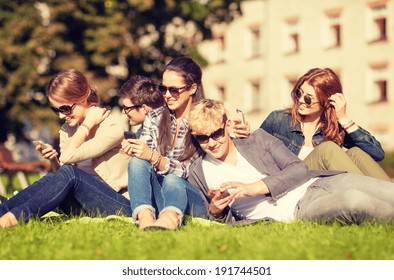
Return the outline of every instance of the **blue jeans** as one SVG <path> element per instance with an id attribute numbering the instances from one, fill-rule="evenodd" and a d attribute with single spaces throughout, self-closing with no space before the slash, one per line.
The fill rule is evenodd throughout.
<path id="1" fill-rule="evenodd" d="M 207 218 L 207 212 L 202 199 L 197 190 L 185 180 L 173 174 L 169 174 L 164 176 L 158 175 L 153 169 L 151 165 L 148 161 L 134 157 L 130 159 L 128 169 L 128 188 L 131 199 L 131 207 L 133 211 L 133 217 L 136 221 L 139 212 L 144 209 L 149 209 L 154 212 L 156 216 L 166 210 L 171 210 L 177 212 L 181 221 L 184 214 L 189 214 L 195 217 Z"/>
<path id="2" fill-rule="evenodd" d="M 342 224 L 358 223 L 375 220 L 386 222 L 394 222 L 394 184 L 390 182 L 376 179 L 376 178 L 349 173 L 344 173 L 328 177 L 324 177 L 317 180 L 308 188 L 305 194 L 300 200 L 295 210 L 295 215 L 296 219 L 313 221 L 330 222 L 336 221 Z"/>
<path id="3" fill-rule="evenodd" d="M 35 215 L 41 216 L 58 207 L 64 208 L 67 204 L 70 206 L 72 201 L 73 207 L 78 207 L 83 211 L 93 216 L 101 215 L 101 216 L 117 214 L 122 214 L 130 217 L 132 213 L 129 200 L 122 195 L 118 193 L 105 183 L 95 178 L 89 174 L 71 165 L 64 165 L 55 173 L 49 173 L 2 204 L 0 204 L 0 217 L 8 212 L 12 212 L 18 220 L 22 218 L 26 221 L 31 217 Z"/>

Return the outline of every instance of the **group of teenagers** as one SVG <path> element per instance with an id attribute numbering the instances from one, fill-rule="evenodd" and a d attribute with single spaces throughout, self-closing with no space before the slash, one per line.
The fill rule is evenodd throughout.
<path id="1" fill-rule="evenodd" d="M 141 230 L 174 230 L 182 225 L 185 215 L 209 219 L 234 225 L 266 221 L 290 222 L 296 220 L 348 224 L 369 221 L 394 222 L 394 184 L 377 162 L 384 158 L 384 152 L 380 144 L 372 135 L 349 118 L 346 111 L 346 102 L 339 77 L 329 68 L 312 68 L 297 80 L 291 93 L 293 104 L 291 108 L 274 111 L 266 118 L 258 129 L 251 133 L 249 124 L 228 118 L 223 102 L 205 98 L 202 82 L 202 69 L 189 57 L 177 57 L 166 65 L 160 82 L 144 76 L 133 76 L 123 84 L 119 91 L 120 101 L 131 125 L 140 127 L 131 138 L 125 138 L 122 124 L 101 106 L 96 90 L 82 73 L 74 69 L 65 70 L 53 76 L 48 85 L 46 93 L 52 109 L 64 122 L 60 130 L 59 143 L 60 153 L 50 145 L 36 147 L 43 157 L 51 161 L 53 170 L 31 185 L 0 204 L 0 227 L 12 227 L 55 210 L 70 214 L 84 214 L 92 216 L 121 215 L 132 217 Z"/>

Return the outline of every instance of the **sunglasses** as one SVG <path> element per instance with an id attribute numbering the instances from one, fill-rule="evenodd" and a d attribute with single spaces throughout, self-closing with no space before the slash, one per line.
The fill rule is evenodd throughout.
<path id="1" fill-rule="evenodd" d="M 221 128 L 220 128 L 212 133 L 213 134 L 207 135 L 193 135 L 196 140 L 201 144 L 207 144 L 210 138 L 216 141 L 220 140 L 224 135 L 225 133 L 225 127 Z"/>
<path id="2" fill-rule="evenodd" d="M 141 105 L 125 106 L 123 104 L 122 109 L 126 115 L 127 114 L 132 110 L 135 109 L 140 108 L 143 106 Z"/>
<path id="3" fill-rule="evenodd" d="M 313 105 L 314 104 L 315 104 L 319 102 L 313 102 L 313 101 L 312 97 L 309 96 L 305 94 L 304 97 L 303 94 L 303 93 L 301 89 L 299 88 L 297 88 L 295 92 L 295 97 L 299 100 L 303 95 L 303 97 L 305 105 L 309 107 Z"/>
<path id="4" fill-rule="evenodd" d="M 159 85 L 159 91 L 164 95 L 169 91 L 172 96 L 177 97 L 186 89 L 190 87 L 191 86 L 187 85 L 182 87 L 176 88 L 178 87 L 167 87 L 163 85 Z"/>
<path id="5" fill-rule="evenodd" d="M 58 108 L 54 107 L 55 106 L 50 106 L 51 109 L 57 114 L 62 113 L 64 115 L 70 115 L 76 104 L 75 102 L 74 104 L 70 106 L 71 105 L 63 105 Z"/>

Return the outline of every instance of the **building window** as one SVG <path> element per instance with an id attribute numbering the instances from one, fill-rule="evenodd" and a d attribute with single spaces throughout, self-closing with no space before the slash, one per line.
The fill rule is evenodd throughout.
<path id="1" fill-rule="evenodd" d="M 251 57 L 259 57 L 260 55 L 260 29 L 258 28 L 253 28 L 250 30 L 251 36 Z"/>
<path id="2" fill-rule="evenodd" d="M 213 41 L 214 45 L 213 51 L 211 54 L 212 62 L 215 63 L 223 63 L 225 60 L 225 47 L 226 49 L 225 40 L 225 36 L 222 34 L 217 34 L 213 36 Z"/>
<path id="3" fill-rule="evenodd" d="M 367 93 L 366 94 L 367 102 L 374 104 L 377 103 L 383 103 L 388 101 L 388 80 L 387 63 L 381 63 L 375 64 L 370 65 L 370 71 L 368 81 Z"/>
<path id="4" fill-rule="evenodd" d="M 291 93 L 298 78 L 297 79 L 297 75 L 289 75 L 285 77 L 285 78 L 281 88 L 280 105 L 281 107 L 288 108 L 292 106 L 293 105 L 293 101 L 291 97 Z"/>
<path id="5" fill-rule="evenodd" d="M 386 2 L 388 2 L 384 0 L 382 1 L 377 1 L 369 3 L 369 9 L 367 9 L 367 36 L 368 36 L 367 40 L 372 43 L 374 42 L 385 41 L 387 40 L 387 13 Z"/>
<path id="6" fill-rule="evenodd" d="M 375 83 L 375 86 L 377 94 L 376 93 L 377 98 L 377 102 L 386 102 L 387 100 L 387 80 L 377 80 L 373 83 Z"/>
<path id="7" fill-rule="evenodd" d="M 260 112 L 261 108 L 260 107 L 260 94 L 261 86 L 259 81 L 250 81 L 247 85 L 247 87 L 245 97 L 245 109 L 250 113 Z"/>
<path id="8" fill-rule="evenodd" d="M 217 42 L 218 40 L 220 50 L 223 51 L 225 50 L 225 40 L 224 35 L 220 34 L 222 35 L 218 35 L 216 38 Z"/>
<path id="9" fill-rule="evenodd" d="M 284 41 L 283 48 L 285 53 L 288 54 L 298 53 L 300 50 L 300 43 L 299 26 L 298 19 L 291 18 L 293 19 L 290 19 L 286 20 L 284 30 L 284 38 L 283 43 Z"/>
<path id="10" fill-rule="evenodd" d="M 326 17 L 324 18 L 323 33 L 322 33 L 324 37 L 323 38 L 324 46 L 327 48 L 336 48 L 341 46 L 341 19 L 340 15 L 341 11 L 340 9 L 333 9 L 331 10 L 327 10 L 325 13 Z"/>
<path id="11" fill-rule="evenodd" d="M 261 37 L 261 34 L 259 26 L 253 26 L 248 29 L 244 36 L 244 49 L 245 57 L 246 59 L 255 58 L 259 57 L 261 53 L 261 45 L 260 41 Z"/>
<path id="12" fill-rule="evenodd" d="M 225 100 L 226 102 L 226 96 L 225 87 L 222 85 L 220 85 L 216 87 L 217 95 L 220 100 L 224 102 Z"/>

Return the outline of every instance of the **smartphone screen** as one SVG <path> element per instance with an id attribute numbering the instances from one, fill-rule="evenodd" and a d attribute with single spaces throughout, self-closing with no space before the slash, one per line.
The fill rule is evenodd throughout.
<path id="1" fill-rule="evenodd" d="M 226 190 L 223 192 L 222 191 L 220 197 L 221 199 L 225 198 L 231 194 Z"/>
<path id="2" fill-rule="evenodd" d="M 124 135 L 125 139 L 136 139 L 136 136 L 134 132 L 128 131 L 124 131 Z"/>

